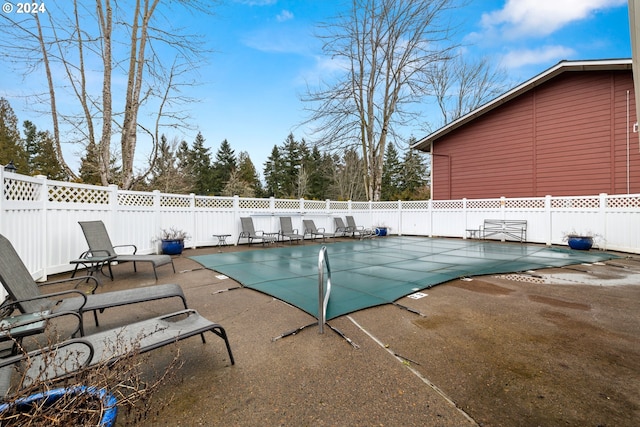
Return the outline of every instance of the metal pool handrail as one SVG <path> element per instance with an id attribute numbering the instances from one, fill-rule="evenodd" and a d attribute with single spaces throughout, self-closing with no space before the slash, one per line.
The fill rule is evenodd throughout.
<path id="1" fill-rule="evenodd" d="M 331 272 L 328 254 L 326 246 L 322 246 L 319 253 L 318 266 L 319 279 L 318 302 L 318 319 L 319 333 L 324 334 L 324 325 L 326 321 L 326 312 L 331 290 Z M 324 285 L 324 266 L 326 263 L 327 277 L 327 281 L 326 292 Z"/>

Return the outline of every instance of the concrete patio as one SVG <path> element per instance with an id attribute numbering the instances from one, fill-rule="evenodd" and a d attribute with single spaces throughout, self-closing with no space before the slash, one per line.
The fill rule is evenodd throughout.
<path id="1" fill-rule="evenodd" d="M 195 337 L 151 353 L 155 361 L 169 360 L 179 347 L 184 365 L 171 383 L 162 387 L 159 397 L 174 399 L 165 409 L 151 413 L 143 425 L 154 426 L 347 426 L 438 426 L 637 425 L 640 413 L 640 258 L 636 255 L 598 265 L 581 265 L 559 269 L 547 269 L 526 274 L 486 276 L 451 281 L 422 292 L 427 295 L 420 299 L 402 298 L 399 303 L 421 314 L 390 305 L 376 307 L 334 319 L 329 323 L 354 342 L 355 347 L 327 327 L 321 336 L 316 325 L 289 337 L 273 340 L 282 334 L 315 321 L 309 315 L 267 295 L 238 286 L 236 282 L 204 268 L 186 257 L 220 251 L 265 250 L 269 247 L 244 246 L 188 250 L 174 259 L 177 273 L 160 267 L 158 283 L 178 283 L 184 288 L 189 306 L 226 328 L 237 363 L 231 367 L 222 341 L 211 334 L 205 344 Z M 101 329 L 180 309 L 178 301 L 164 301 L 111 309 L 101 315 Z M 155 284 L 152 270 L 140 265 L 136 274 L 130 264 L 114 266 L 115 282 L 101 276 L 101 291 Z M 96 329 L 87 321 L 88 332 Z"/>

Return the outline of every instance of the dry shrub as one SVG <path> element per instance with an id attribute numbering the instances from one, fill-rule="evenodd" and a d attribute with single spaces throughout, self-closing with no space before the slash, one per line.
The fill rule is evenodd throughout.
<path id="1" fill-rule="evenodd" d="M 163 361 L 161 366 L 154 365 L 149 353 L 140 354 L 138 343 L 140 339 L 128 340 L 120 335 L 104 343 L 109 352 L 124 355 L 113 362 L 102 362 L 89 367 L 77 368 L 84 359 L 83 350 L 77 349 L 56 350 L 51 347 L 58 341 L 47 337 L 46 344 L 38 349 L 42 353 L 37 356 L 28 356 L 28 352 L 18 341 L 14 341 L 19 353 L 27 358 L 19 365 L 15 365 L 10 390 L 3 403 L 10 405 L 8 409 L 0 413 L 0 427 L 21 426 L 39 427 L 43 426 L 98 425 L 105 409 L 97 396 L 87 392 L 66 393 L 56 400 L 45 405 L 42 400 L 36 404 L 18 405 L 21 399 L 39 393 L 44 393 L 61 387 L 74 388 L 83 386 L 108 392 L 117 399 L 118 417 L 118 425 L 124 426 L 137 425 L 151 413 L 159 411 L 171 402 L 154 399 L 156 392 L 162 384 L 170 381 L 172 377 L 182 365 L 179 348 L 176 344 L 165 346 L 171 353 L 169 362 Z M 58 373 L 62 372 L 58 379 L 47 379 L 52 369 L 56 369 Z M 36 368 L 37 365 L 45 365 L 45 369 Z"/>

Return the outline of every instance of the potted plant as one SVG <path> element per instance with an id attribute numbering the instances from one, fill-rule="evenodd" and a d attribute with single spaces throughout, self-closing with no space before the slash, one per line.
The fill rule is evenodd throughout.
<path id="1" fill-rule="evenodd" d="M 569 247 L 575 250 L 590 250 L 593 246 L 596 239 L 600 236 L 596 234 L 589 231 L 582 233 L 577 232 L 573 230 L 567 233 L 565 232 L 563 237 L 563 241 L 567 243 Z"/>
<path id="2" fill-rule="evenodd" d="M 182 230 L 178 229 L 172 227 L 168 229 L 162 229 L 159 239 L 161 242 L 162 254 L 175 255 L 181 254 L 184 248 L 184 240 L 190 238 L 190 235 L 186 232 Z"/>
<path id="3" fill-rule="evenodd" d="M 387 235 L 389 230 L 390 230 L 390 227 L 384 225 L 384 223 L 381 225 L 375 226 L 374 225 L 373 230 L 376 236 L 385 236 Z"/>
<path id="4" fill-rule="evenodd" d="M 52 389 L 18 398 L 8 403 L 0 404 L 0 418 L 11 421 L 5 425 L 20 425 L 27 422 L 38 423 L 38 419 L 64 424 L 66 423 L 78 425 L 98 425 L 102 427 L 110 427 L 115 425 L 117 414 L 117 402 L 115 396 L 104 389 L 82 386 L 74 386 Z"/>

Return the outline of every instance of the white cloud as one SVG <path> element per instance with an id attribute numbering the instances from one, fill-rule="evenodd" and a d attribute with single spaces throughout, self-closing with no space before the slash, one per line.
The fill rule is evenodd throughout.
<path id="1" fill-rule="evenodd" d="M 293 13 L 287 10 L 283 10 L 281 13 L 276 16 L 276 18 L 278 22 L 282 22 L 290 20 L 294 18 L 294 17 Z"/>
<path id="2" fill-rule="evenodd" d="M 628 0 L 508 0 L 503 9 L 483 14 L 482 19 L 482 26 L 488 31 L 499 29 L 506 35 L 512 37 L 533 36 L 542 36 L 550 34 L 568 24 L 575 21 L 585 19 L 597 11 L 620 6 L 626 4 Z"/>
<path id="3" fill-rule="evenodd" d="M 575 54 L 575 50 L 562 46 L 545 46 L 535 49 L 525 49 L 512 51 L 503 56 L 501 62 L 504 67 L 508 69 L 513 69 L 531 65 L 543 64 L 553 62 L 558 62 L 565 59 L 571 59 L 570 57 Z"/>

